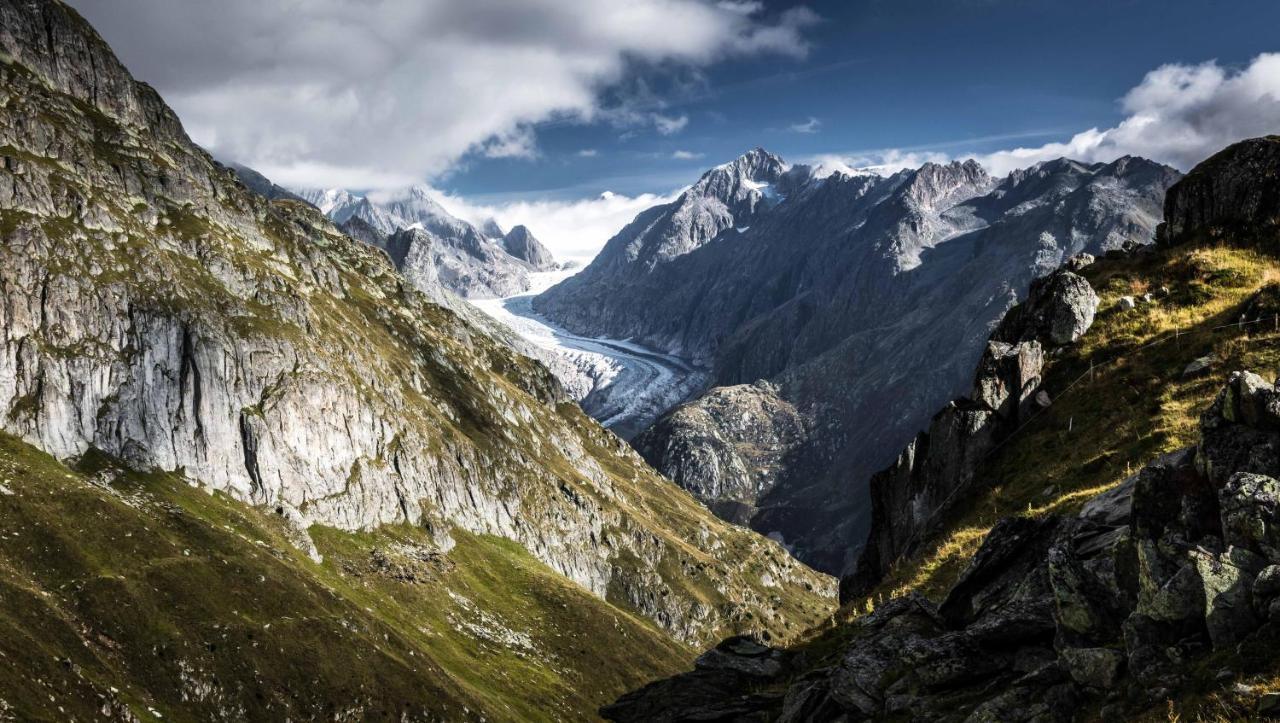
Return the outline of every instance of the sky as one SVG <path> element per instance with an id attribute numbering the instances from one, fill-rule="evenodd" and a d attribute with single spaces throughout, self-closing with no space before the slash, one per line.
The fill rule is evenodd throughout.
<path id="1" fill-rule="evenodd" d="M 1280 2 L 1271 0 L 831 0 L 763 2 L 748 0 L 70 0 L 100 31 L 137 77 L 157 87 L 182 119 L 192 137 L 220 158 L 250 165 L 282 185 L 390 192 L 412 184 L 428 184 L 456 214 L 527 224 L 559 257 L 585 261 L 634 214 L 675 194 L 707 168 L 761 145 L 791 161 L 892 169 L 973 156 L 997 174 L 1061 155 L 1097 162 L 1135 153 L 1185 169 L 1234 140 L 1280 130 Z"/>

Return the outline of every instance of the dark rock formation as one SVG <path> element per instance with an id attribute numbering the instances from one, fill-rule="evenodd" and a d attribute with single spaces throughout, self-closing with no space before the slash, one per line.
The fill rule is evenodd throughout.
<path id="1" fill-rule="evenodd" d="M 1280 389 L 1237 372 L 1201 421 L 1203 438 L 1198 447 L 1159 458 L 1118 487 L 1090 501 L 1077 516 L 1003 520 L 994 527 L 970 565 L 939 607 L 915 595 L 893 600 L 849 625 L 833 663 L 818 668 L 801 653 L 767 654 L 752 648 L 749 659 L 776 661 L 778 672 L 713 676 L 703 667 L 628 695 L 601 712 L 614 720 L 678 720 L 731 710 L 749 711 L 754 721 L 880 720 L 900 715 L 915 720 L 1069 721 L 1106 703 L 1108 716 L 1120 719 L 1159 702 L 1184 685 L 1194 663 L 1214 651 L 1238 654 L 1243 674 L 1269 664 L 1280 624 L 1280 553 L 1273 528 L 1280 504 L 1279 424 L 1271 411 Z"/>
<path id="2" fill-rule="evenodd" d="M 1091 326 L 1099 300 L 1086 280 L 1070 271 L 1061 270 L 1033 282 L 1027 300 L 1011 309 L 993 334 L 977 369 L 970 397 L 956 399 L 935 415 L 929 428 L 910 442 L 893 465 L 872 477 L 870 487 L 872 511 L 872 528 L 854 574 L 841 580 L 841 601 L 864 594 L 881 579 L 897 559 L 928 539 L 944 512 L 970 492 L 978 465 L 992 449 L 1034 414 L 1044 363 L 1044 350 L 1074 342 Z"/>
<path id="3" fill-rule="evenodd" d="M 237 163 L 230 163 L 226 166 L 231 169 L 239 180 L 250 190 L 270 200 L 284 199 L 299 201 L 305 201 L 300 196 L 276 184 L 265 176 L 251 168 Z"/>
<path id="4" fill-rule="evenodd" d="M 1198 165 L 1183 179 L 1169 189 L 1164 208 L 1165 220 L 1159 231 L 1160 243 L 1172 245 L 1184 242 L 1192 235 L 1215 237 L 1232 232 L 1267 238 L 1280 234 L 1280 137 L 1275 135 L 1243 141 L 1230 146 Z"/>

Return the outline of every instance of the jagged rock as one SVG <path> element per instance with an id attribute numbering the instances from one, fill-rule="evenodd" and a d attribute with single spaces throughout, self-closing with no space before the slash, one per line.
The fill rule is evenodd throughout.
<path id="1" fill-rule="evenodd" d="M 1191 552 L 1204 587 L 1204 615 L 1210 639 L 1216 649 L 1225 649 L 1237 643 L 1257 628 L 1261 622 L 1254 612 L 1251 599 L 1251 587 L 1257 575 L 1266 563 L 1260 556 L 1246 549 L 1231 546 L 1225 553 L 1215 553 L 1199 550 Z"/>
<path id="2" fill-rule="evenodd" d="M 1280 565 L 1271 564 L 1264 568 L 1258 575 L 1253 583 L 1252 592 L 1256 608 L 1266 611 L 1271 600 L 1280 596 Z"/>
<path id="3" fill-rule="evenodd" d="M 536 271 L 550 271 L 555 270 L 559 267 L 550 251 L 532 235 L 528 228 L 522 225 L 517 225 L 506 234 L 501 236 L 503 246 L 511 256 L 524 262 Z"/>
<path id="4" fill-rule="evenodd" d="M 977 466 L 990 450 L 1031 416 L 1030 404 L 1045 409 L 1053 403 L 1047 391 L 1040 388 L 1045 346 L 1072 343 L 1091 326 L 1099 299 L 1084 278 L 1063 269 L 1033 283 L 1027 300 L 1013 308 L 993 333 L 975 373 L 972 397 L 955 400 L 935 416 L 928 430 L 909 444 L 892 466 L 872 476 L 870 483 L 872 528 L 853 574 L 842 577 L 841 600 L 846 602 L 870 590 L 911 546 L 925 540 L 940 514 L 966 494 Z"/>
<path id="5" fill-rule="evenodd" d="M 1234 372 L 1225 387 L 1201 418 L 1202 436 L 1197 455 L 1197 465 L 1208 478 L 1224 485 L 1233 473 L 1244 472 L 1280 477 L 1280 393 L 1260 376 L 1251 372 Z"/>
<path id="6" fill-rule="evenodd" d="M 1070 344 L 1078 340 L 1092 324 L 1099 302 L 1097 295 L 1085 279 L 1069 271 L 1061 270 L 1032 282 L 1027 300 L 1009 311 L 992 336 L 994 340 L 1012 343 L 1035 340 L 1055 346 Z"/>
<path id="7" fill-rule="evenodd" d="M 1212 238 L 1229 233 L 1243 233 L 1265 237 L 1275 234 L 1280 223 L 1276 210 L 1280 205 L 1280 136 L 1266 136 L 1236 143 L 1197 165 L 1193 171 L 1169 189 L 1164 206 L 1164 221 L 1158 231 L 1159 244 L 1175 245 L 1196 236 Z"/>
<path id="8" fill-rule="evenodd" d="M 1108 689 L 1114 687 L 1125 657 L 1120 651 L 1106 648 L 1069 648 L 1061 651 L 1061 655 L 1073 680 L 1081 685 L 1095 688 Z"/>
<path id="9" fill-rule="evenodd" d="M 1280 561 L 1280 482 L 1268 476 L 1246 473 L 1237 473 L 1231 477 L 1219 492 L 1224 543 L 1250 549 L 1262 554 L 1269 560 Z"/>

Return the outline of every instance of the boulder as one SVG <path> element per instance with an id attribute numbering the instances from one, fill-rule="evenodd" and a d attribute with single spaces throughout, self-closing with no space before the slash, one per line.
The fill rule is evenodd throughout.
<path id="1" fill-rule="evenodd" d="M 1280 482 L 1268 476 L 1248 473 L 1237 473 L 1231 477 L 1219 492 L 1220 511 L 1224 542 L 1253 550 L 1263 555 L 1270 561 L 1280 561 Z"/>
<path id="2" fill-rule="evenodd" d="M 1026 301 L 1010 310 L 993 335 L 994 340 L 1009 343 L 1034 340 L 1057 346 L 1074 343 L 1086 332 L 1093 322 L 1099 301 L 1093 289 L 1083 277 L 1064 269 L 1033 281 Z"/>
<path id="3" fill-rule="evenodd" d="M 1239 642 L 1259 626 L 1261 622 L 1254 611 L 1251 598 L 1251 588 L 1256 577 L 1265 564 L 1261 557 L 1246 549 L 1233 547 L 1222 553 L 1213 553 L 1200 550 L 1193 551 L 1192 555 L 1204 589 L 1204 614 L 1209 636 L 1215 649 L 1227 649 Z"/>
<path id="4" fill-rule="evenodd" d="M 1096 259 L 1092 254 L 1086 252 L 1082 252 L 1071 257 L 1065 262 L 1064 267 L 1068 270 L 1074 272 L 1078 272 L 1094 263 Z"/>
<path id="5" fill-rule="evenodd" d="M 1157 244 L 1174 245 L 1198 238 L 1215 238 L 1229 233 L 1266 238 L 1273 237 L 1280 227 L 1280 142 L 1280 136 L 1268 136 L 1243 141 L 1232 145 L 1196 166 L 1190 173 L 1169 189 L 1164 203 L 1164 221 L 1157 229 Z"/>
<path id="6" fill-rule="evenodd" d="M 1094 688 L 1109 689 L 1115 685 L 1125 658 L 1121 652 L 1107 648 L 1071 648 L 1062 650 L 1060 654 L 1073 680 L 1081 685 Z"/>
<path id="7" fill-rule="evenodd" d="M 1125 311 L 1134 309 L 1136 306 L 1136 302 L 1134 296 L 1121 296 L 1117 303 L 1117 306 L 1120 310 Z"/>

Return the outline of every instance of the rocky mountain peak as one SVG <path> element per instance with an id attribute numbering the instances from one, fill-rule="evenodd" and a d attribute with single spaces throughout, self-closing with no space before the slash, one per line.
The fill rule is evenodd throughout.
<path id="1" fill-rule="evenodd" d="M 947 164 L 925 163 L 907 178 L 900 191 L 905 197 L 922 208 L 931 209 L 945 207 L 964 197 L 975 195 L 988 189 L 993 185 L 993 180 L 984 168 L 973 159 L 962 161 L 953 161 Z"/>
<path id="2" fill-rule="evenodd" d="M 502 244 L 508 254 L 526 263 L 536 271 L 550 271 L 559 267 L 550 251 L 523 225 L 517 225 L 502 237 Z"/>

